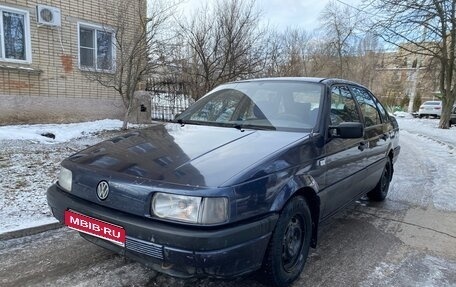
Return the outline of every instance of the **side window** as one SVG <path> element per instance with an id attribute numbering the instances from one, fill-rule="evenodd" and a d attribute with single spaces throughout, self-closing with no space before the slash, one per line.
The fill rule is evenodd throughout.
<path id="1" fill-rule="evenodd" d="M 331 92 L 331 108 L 330 117 L 331 125 L 338 125 L 342 122 L 359 122 L 360 118 L 356 106 L 355 102 L 350 92 L 347 87 L 343 86 L 333 86 Z"/>
<path id="2" fill-rule="evenodd" d="M 387 112 L 383 106 L 379 101 L 379 100 L 370 94 L 375 101 L 376 104 L 384 122 L 390 121 L 389 120 L 389 116 Z"/>
<path id="3" fill-rule="evenodd" d="M 31 46 L 30 41 L 31 41 L 29 29 L 30 28 L 29 19 L 29 12 L 25 10 L 21 10 L 4 6 L 0 6 L 0 61 L 17 62 L 31 62 Z"/>
<path id="4" fill-rule="evenodd" d="M 88 69 L 92 71 L 107 72 L 112 72 L 115 68 L 115 45 L 113 44 L 114 36 L 114 32 L 100 26 L 95 26 L 90 24 L 78 23 L 79 35 L 79 66 L 83 69 Z"/>
<path id="5" fill-rule="evenodd" d="M 364 120 L 366 127 L 373 126 L 379 124 L 381 124 L 381 120 L 379 112 L 375 103 L 373 99 L 368 92 L 364 89 L 356 87 L 351 88 L 358 103 L 360 107 Z"/>

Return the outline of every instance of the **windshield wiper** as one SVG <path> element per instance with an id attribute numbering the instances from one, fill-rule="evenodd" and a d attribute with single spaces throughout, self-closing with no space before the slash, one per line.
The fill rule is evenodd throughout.
<path id="1" fill-rule="evenodd" d="M 247 129 L 262 130 L 275 130 L 277 129 L 273 126 L 256 125 L 250 124 L 234 124 L 233 127 L 237 129 L 238 129 L 243 132 L 247 127 Z"/>
<path id="2" fill-rule="evenodd" d="M 250 124 L 235 123 L 219 122 L 200 121 L 190 120 L 176 119 L 178 120 L 173 121 L 178 123 L 182 126 L 189 124 L 190 125 L 203 125 L 210 126 L 229 127 L 233 127 L 241 131 L 242 133 L 245 129 L 264 130 L 275 130 L 277 129 L 273 126 L 256 125 Z"/>
<path id="3" fill-rule="evenodd" d="M 178 123 L 182 126 L 187 125 L 205 125 L 206 123 L 207 122 L 199 121 L 192 120 L 176 119 L 178 120 L 174 120 L 173 122 Z"/>
<path id="4" fill-rule="evenodd" d="M 182 120 L 182 119 L 178 119 L 177 122 L 178 123 L 182 126 L 183 126 L 187 123 Z"/>
<path id="5" fill-rule="evenodd" d="M 240 124 L 235 124 L 233 127 L 241 131 L 242 132 L 246 131 L 244 130 L 242 125 Z"/>

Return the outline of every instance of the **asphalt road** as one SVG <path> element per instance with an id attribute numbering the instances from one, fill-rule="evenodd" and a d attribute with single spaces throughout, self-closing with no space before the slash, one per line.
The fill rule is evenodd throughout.
<path id="1" fill-rule="evenodd" d="M 318 247 L 311 252 L 301 278 L 292 286 L 456 286 L 456 212 L 444 211 L 435 208 L 430 199 L 434 182 L 428 177 L 439 168 L 428 162 L 426 152 L 420 150 L 414 135 L 405 133 L 401 135 L 402 154 L 396 165 L 397 178 L 416 177 L 416 182 L 411 185 L 409 179 L 402 183 L 394 179 L 390 193 L 386 201 L 381 203 L 372 203 L 361 200 L 334 218 L 322 227 Z M 74 231 L 64 228 L 31 236 L 0 242 L 0 286 L 218 286 L 248 287 L 263 286 L 252 277 L 241 278 L 232 281 L 206 280 L 180 280 L 157 274 L 153 271 L 85 241 Z"/>

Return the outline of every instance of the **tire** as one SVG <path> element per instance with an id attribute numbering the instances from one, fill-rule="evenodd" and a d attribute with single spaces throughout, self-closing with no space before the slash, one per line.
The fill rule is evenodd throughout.
<path id="1" fill-rule="evenodd" d="M 264 258 L 262 268 L 259 274 L 259 280 L 268 285 L 280 287 L 287 286 L 298 278 L 304 267 L 308 255 L 312 232 L 311 214 L 306 201 L 303 197 L 294 197 L 283 209 L 277 223 Z"/>
<path id="2" fill-rule="evenodd" d="M 387 162 L 384 168 L 380 179 L 374 189 L 367 193 L 367 197 L 372 201 L 382 201 L 386 198 L 389 188 L 392 177 L 393 166 L 392 165 L 391 160 L 388 156 Z"/>

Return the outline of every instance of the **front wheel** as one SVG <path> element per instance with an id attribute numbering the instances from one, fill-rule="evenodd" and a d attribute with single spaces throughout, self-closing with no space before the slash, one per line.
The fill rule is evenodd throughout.
<path id="1" fill-rule="evenodd" d="M 280 287 L 287 286 L 297 279 L 304 267 L 309 250 L 312 231 L 312 224 L 310 211 L 306 201 L 303 197 L 294 197 L 283 209 L 271 238 L 263 263 L 260 279 L 266 284 Z"/>
<path id="2" fill-rule="evenodd" d="M 392 172 L 393 168 L 392 166 L 391 159 L 388 157 L 380 179 L 374 189 L 367 193 L 368 198 L 373 201 L 382 201 L 386 198 L 389 188 L 390 183 L 392 176 Z"/>

